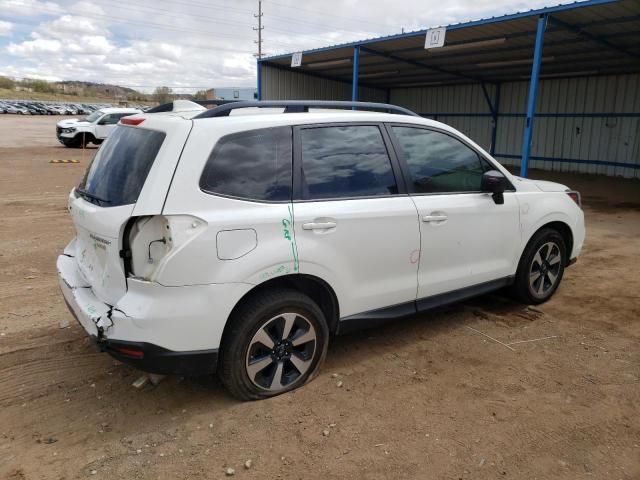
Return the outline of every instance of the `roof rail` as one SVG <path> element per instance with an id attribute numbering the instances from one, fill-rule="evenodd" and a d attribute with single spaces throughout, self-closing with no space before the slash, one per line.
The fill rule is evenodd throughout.
<path id="1" fill-rule="evenodd" d="M 243 108 L 284 108 L 284 113 L 297 113 L 308 112 L 310 108 L 325 108 L 329 109 L 342 108 L 348 108 L 356 110 L 377 110 L 391 113 L 415 116 L 420 116 L 416 113 L 403 107 L 382 103 L 345 101 L 307 100 L 270 100 L 266 101 L 240 101 L 221 105 L 206 111 L 194 117 L 193 119 L 229 116 L 232 110 Z"/>

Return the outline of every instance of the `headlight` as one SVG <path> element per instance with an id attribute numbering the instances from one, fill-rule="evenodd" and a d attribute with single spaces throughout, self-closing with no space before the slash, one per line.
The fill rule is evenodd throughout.
<path id="1" fill-rule="evenodd" d="M 62 128 L 62 132 L 67 133 L 71 133 L 76 131 L 76 129 L 77 128 L 73 127 Z"/>

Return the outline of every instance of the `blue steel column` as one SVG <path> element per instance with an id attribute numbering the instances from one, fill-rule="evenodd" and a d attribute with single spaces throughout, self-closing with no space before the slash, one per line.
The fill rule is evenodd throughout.
<path id="1" fill-rule="evenodd" d="M 522 152 L 520 175 L 527 178 L 528 170 L 528 164 L 530 156 L 536 102 L 541 61 L 544 38 L 547 20 L 547 14 L 540 16 L 538 20 L 531 77 L 524 133 L 523 137 Z"/>
<path id="2" fill-rule="evenodd" d="M 495 87 L 495 101 L 493 106 L 492 117 L 493 122 L 491 140 L 490 154 L 493 156 L 495 153 L 496 148 L 497 132 L 499 115 L 500 105 L 500 97 L 501 83 L 497 83 Z"/>
<path id="3" fill-rule="evenodd" d="M 261 67 L 261 62 L 259 58 L 257 60 L 257 100 L 261 100 L 262 98 L 262 88 Z"/>
<path id="4" fill-rule="evenodd" d="M 353 65 L 352 88 L 352 101 L 358 101 L 358 82 L 359 66 L 360 46 L 355 46 L 353 54 Z"/>

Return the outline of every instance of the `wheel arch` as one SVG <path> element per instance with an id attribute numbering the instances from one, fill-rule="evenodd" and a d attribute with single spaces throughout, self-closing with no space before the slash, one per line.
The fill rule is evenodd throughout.
<path id="1" fill-rule="evenodd" d="M 310 297 L 318 306 L 324 314 L 328 324 L 329 332 L 335 333 L 338 323 L 340 313 L 338 300 L 335 292 L 331 286 L 324 280 L 316 276 L 305 274 L 289 274 L 270 279 L 253 287 L 238 300 L 230 313 L 222 334 L 221 344 L 224 344 L 224 339 L 237 311 L 242 304 L 246 302 L 248 298 L 272 289 L 277 289 L 286 288 L 298 291 Z"/>
<path id="2" fill-rule="evenodd" d="M 92 142 L 96 139 L 95 135 L 91 132 L 87 131 L 79 131 L 81 132 L 77 132 L 73 139 L 79 142 L 82 142 L 83 138 L 88 142 L 94 143 Z"/>
<path id="3" fill-rule="evenodd" d="M 554 221 L 549 221 L 541 225 L 532 232 L 527 240 L 521 254 L 523 255 L 532 238 L 542 229 L 551 229 L 557 231 L 562 237 L 565 243 L 567 255 L 565 262 L 565 266 L 568 265 L 573 250 L 574 238 L 573 232 L 569 224 L 560 220 L 552 220 Z"/>

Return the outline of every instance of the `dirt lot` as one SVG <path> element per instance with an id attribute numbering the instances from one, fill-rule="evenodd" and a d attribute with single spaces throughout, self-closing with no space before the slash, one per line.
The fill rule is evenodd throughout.
<path id="1" fill-rule="evenodd" d="M 235 478 L 472 479 L 549 479 L 556 478 L 639 479 L 640 471 L 640 182 L 533 173 L 570 184 L 583 191 L 589 236 L 579 262 L 568 270 L 557 296 L 539 308 L 526 308 L 498 295 L 491 295 L 372 331 L 333 339 L 326 364 L 317 379 L 299 391 L 267 401 L 239 404 L 213 380 L 169 378 L 140 392 L 130 386 L 140 373 L 95 351 L 66 309 L 56 283 L 55 258 L 74 233 L 65 210 L 66 194 L 79 179 L 92 153 L 66 149 L 56 144 L 53 117 L 19 118 L 0 115 L 0 478 L 20 479 L 123 478 L 224 478 L 227 466 L 235 469 Z M 49 159 L 81 159 L 80 164 L 49 164 Z M 251 458 L 251 470 L 242 466 Z"/>

